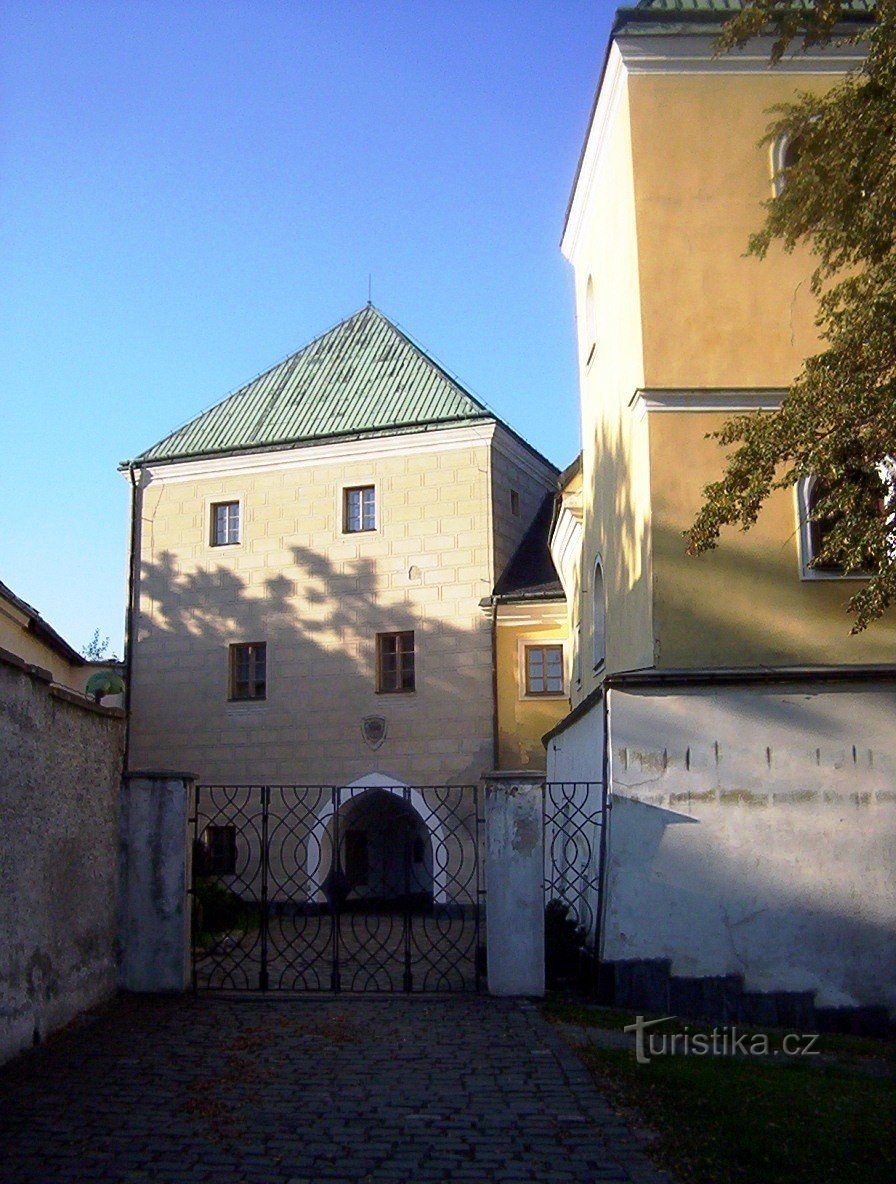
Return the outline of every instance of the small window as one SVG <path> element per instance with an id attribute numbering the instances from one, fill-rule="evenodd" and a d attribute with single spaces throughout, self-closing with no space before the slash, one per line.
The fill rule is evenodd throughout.
<path id="1" fill-rule="evenodd" d="M 595 671 L 604 664 L 606 653 L 606 606 L 604 578 L 602 560 L 599 555 L 596 560 L 593 575 L 593 588 L 592 592 L 593 610 L 592 620 L 593 638 L 593 663 Z"/>
<path id="2" fill-rule="evenodd" d="M 208 825 L 203 832 L 196 853 L 197 865 L 196 872 L 201 875 L 236 875 L 236 827 L 232 825 Z"/>
<path id="3" fill-rule="evenodd" d="M 266 643 L 249 643 L 247 644 L 235 644 L 230 646 L 230 700 L 262 700 L 266 698 Z"/>
<path id="4" fill-rule="evenodd" d="M 564 694 L 563 657 L 563 645 L 525 645 L 525 688 L 527 696 L 555 696 Z"/>
<path id="5" fill-rule="evenodd" d="M 240 541 L 240 503 L 235 501 L 212 504 L 211 510 L 211 545 L 216 546 L 237 545 Z"/>
<path id="6" fill-rule="evenodd" d="M 511 514 L 518 517 L 520 510 L 520 499 L 518 491 L 511 489 L 510 492 L 510 504 Z"/>
<path id="7" fill-rule="evenodd" d="M 779 196 L 786 185 L 787 172 L 796 164 L 799 158 L 801 147 L 801 139 L 799 135 L 793 136 L 783 133 L 775 139 L 772 148 L 772 179 L 774 196 Z"/>
<path id="8" fill-rule="evenodd" d="M 377 658 L 377 692 L 382 693 L 410 692 L 415 690 L 415 651 L 413 631 L 376 634 Z"/>
<path id="9" fill-rule="evenodd" d="M 822 551 L 827 537 L 838 521 L 838 515 L 818 516 L 818 505 L 827 494 L 830 487 L 817 477 L 812 476 L 801 480 L 798 485 L 798 496 L 803 578 L 863 578 L 877 566 L 873 556 L 868 556 L 862 568 L 851 570 L 847 576 L 842 565 L 832 560 L 819 561 L 818 557 Z M 878 488 L 877 475 L 872 473 L 869 477 L 867 495 L 870 503 L 882 516 L 887 514 L 885 499 Z"/>
<path id="10" fill-rule="evenodd" d="M 596 303 L 593 279 L 589 276 L 586 284 L 585 301 L 585 340 L 586 366 L 590 364 L 596 351 L 597 321 Z"/>
<path id="11" fill-rule="evenodd" d="M 375 489 L 373 485 L 348 488 L 344 490 L 343 528 L 345 533 L 353 533 L 373 531 L 376 529 L 376 506 Z"/>

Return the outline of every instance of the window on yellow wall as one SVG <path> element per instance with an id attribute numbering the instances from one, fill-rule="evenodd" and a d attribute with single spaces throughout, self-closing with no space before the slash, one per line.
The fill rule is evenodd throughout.
<path id="1" fill-rule="evenodd" d="M 524 650 L 525 670 L 525 695 L 530 696 L 558 696 L 564 694 L 563 647 L 559 643 L 549 645 L 526 645 Z"/>
<path id="2" fill-rule="evenodd" d="M 593 636 L 593 666 L 596 671 L 604 664 L 606 656 L 606 604 L 604 578 L 602 559 L 599 555 L 595 562 L 593 577 L 592 602 L 593 606 L 592 626 Z"/>
<path id="3" fill-rule="evenodd" d="M 593 280 L 590 275 L 587 281 L 585 295 L 585 343 L 586 365 L 590 364 L 596 351 L 597 321 L 595 296 Z"/>

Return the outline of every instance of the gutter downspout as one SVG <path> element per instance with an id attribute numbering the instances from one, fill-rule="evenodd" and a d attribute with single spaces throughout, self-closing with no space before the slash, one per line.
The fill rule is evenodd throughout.
<path id="1" fill-rule="evenodd" d="M 605 683 L 603 702 L 603 739 L 602 782 L 601 794 L 602 800 L 602 821 L 599 850 L 597 931 L 595 939 L 595 947 L 597 955 L 599 983 L 601 976 L 600 972 L 604 959 L 605 917 L 607 906 L 606 894 L 607 872 L 607 858 L 609 847 L 609 833 L 612 808 L 611 780 L 612 774 L 611 749 L 611 687 Z"/>
<path id="2" fill-rule="evenodd" d="M 127 601 L 125 625 L 125 685 L 124 706 L 126 714 L 125 723 L 125 741 L 123 759 L 123 771 L 127 773 L 129 766 L 129 760 L 131 733 L 131 715 L 130 711 L 133 668 L 133 624 L 135 609 L 136 567 L 139 562 L 138 543 L 138 523 L 142 514 L 142 491 L 138 482 L 135 478 L 135 466 L 133 462 L 128 462 L 128 473 L 131 485 L 131 512 Z"/>
<path id="3" fill-rule="evenodd" d="M 493 766 L 495 770 L 499 769 L 499 723 L 498 700 L 498 674 L 497 651 L 497 620 L 498 606 L 497 601 L 493 599 L 492 608 L 491 631 L 492 655 L 492 683 L 493 705 Z"/>

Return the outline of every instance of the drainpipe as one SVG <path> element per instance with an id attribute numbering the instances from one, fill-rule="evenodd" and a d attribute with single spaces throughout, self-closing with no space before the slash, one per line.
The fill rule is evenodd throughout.
<path id="1" fill-rule="evenodd" d="M 604 921 L 607 905 L 606 896 L 607 866 L 607 857 L 609 846 L 609 833 L 612 808 L 611 780 L 612 774 L 611 747 L 611 706 L 610 702 L 611 688 L 605 681 L 603 700 L 603 748 L 602 771 L 602 819 L 599 852 L 598 895 L 599 903 L 595 944 L 599 966 L 603 961 L 605 925 Z"/>
<path id="2" fill-rule="evenodd" d="M 492 681 L 493 703 L 493 769 L 499 769 L 499 724 L 498 701 L 498 674 L 497 651 L 497 619 L 498 607 L 497 600 L 493 600 L 492 607 L 491 633 L 492 649 Z"/>
<path id="3" fill-rule="evenodd" d="M 127 601 L 125 625 L 125 683 L 124 706 L 126 714 L 125 723 L 125 742 L 123 760 L 124 773 L 128 771 L 131 733 L 131 720 L 130 713 L 133 664 L 133 638 L 135 607 L 136 572 L 139 561 L 139 535 L 138 526 L 142 512 L 142 491 L 135 476 L 135 466 L 133 462 L 128 462 L 128 473 L 131 485 L 131 512 Z"/>

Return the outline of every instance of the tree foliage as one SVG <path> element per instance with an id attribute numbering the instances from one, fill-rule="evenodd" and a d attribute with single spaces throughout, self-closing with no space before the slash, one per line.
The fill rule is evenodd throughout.
<path id="1" fill-rule="evenodd" d="M 99 629 L 95 629 L 94 633 L 90 640 L 82 650 L 82 656 L 91 661 L 100 661 L 106 658 L 112 660 L 116 660 L 114 654 L 109 653 L 110 640 L 109 636 L 101 637 Z"/>
<path id="2" fill-rule="evenodd" d="M 801 50 L 839 38 L 862 39 L 868 50 L 862 65 L 822 96 L 803 93 L 776 109 L 765 143 L 786 135 L 798 147 L 778 195 L 767 203 L 765 224 L 749 241 L 748 252 L 762 259 L 776 240 L 790 253 L 799 244 L 808 244 L 815 258 L 811 285 L 818 299 L 817 327 L 827 348 L 806 360 L 777 412 L 733 418 L 715 436 L 721 445 L 731 447 L 723 477 L 705 488 L 703 505 L 687 536 L 691 554 L 713 549 L 725 524 L 749 530 L 771 490 L 791 487 L 801 478 L 817 477 L 820 493 L 812 518 L 826 525 L 815 564 L 870 575 L 848 602 L 855 634 L 896 602 L 896 251 L 896 0 L 879 0 L 864 28 L 842 26 L 850 5 L 819 0 L 795 10 L 791 0 L 747 0 L 743 9 L 723 30 L 719 47 L 730 50 L 771 26 L 775 35 L 772 60 L 779 58 L 799 38 Z"/>

